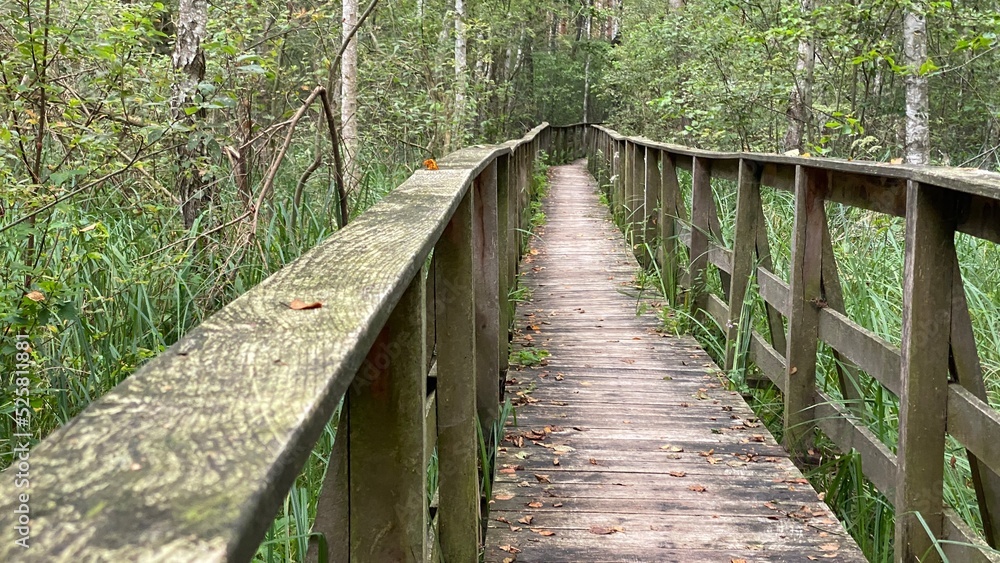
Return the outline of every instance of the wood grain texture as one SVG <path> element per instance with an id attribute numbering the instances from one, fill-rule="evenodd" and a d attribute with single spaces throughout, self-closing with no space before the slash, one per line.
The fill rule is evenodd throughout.
<path id="1" fill-rule="evenodd" d="M 548 562 L 653 561 L 727 562 L 741 558 L 750 561 L 798 561 L 833 554 L 836 561 L 864 562 L 856 546 L 738 394 L 722 388 L 716 365 L 691 337 L 675 338 L 658 333 L 655 314 L 636 315 L 637 303 L 655 304 L 660 298 L 635 289 L 634 278 L 638 265 L 597 200 L 597 189 L 581 163 L 553 169 L 552 193 L 544 205 L 547 223 L 532 244 L 538 254 L 526 256 L 524 283 L 532 290 L 532 300 L 518 308 L 516 350 L 544 349 L 551 353 L 544 365 L 508 373 L 508 394 L 517 398 L 517 424 L 507 427 L 507 439 L 501 445 L 486 542 L 486 561 Z"/>
<path id="2" fill-rule="evenodd" d="M 823 301 L 821 277 L 822 273 L 822 242 L 826 221 L 823 198 L 827 186 L 825 173 L 817 173 L 800 166 L 796 176 L 795 205 L 788 305 L 789 311 L 785 394 L 784 399 L 785 446 L 801 455 L 811 447 L 814 415 L 812 411 L 816 385 L 816 362 L 818 331 L 818 315 Z"/>
<path id="3" fill-rule="evenodd" d="M 477 414 L 477 382 L 475 285 L 474 281 L 475 251 L 473 242 L 475 190 L 468 190 L 435 248 L 437 343 L 437 384 L 436 388 L 440 503 L 438 513 L 441 556 L 444 561 L 470 561 L 476 558 L 478 542 L 468 541 L 479 535 L 479 490 L 477 466 L 477 440 L 475 423 Z"/>
<path id="4" fill-rule="evenodd" d="M 288 490 L 396 303 L 423 264 L 474 177 L 472 169 L 510 149 L 490 147 L 465 150 L 450 162 L 468 162 L 470 167 L 418 172 L 358 220 L 229 304 L 32 451 L 33 550 L 15 556 L 27 561 L 128 560 L 243 560 L 251 558 Z M 0 519 L 3 539 L 12 533 L 13 479 L 0 480 Z M 287 306 L 294 299 L 324 304 L 319 309 L 296 311 Z M 0 560 L 11 560 L 13 541 L 0 541 Z"/>
<path id="5" fill-rule="evenodd" d="M 951 329 L 954 234 L 953 202 L 945 190 L 910 182 L 907 200 L 906 245 L 904 258 L 903 321 L 901 355 L 897 493 L 895 501 L 896 514 L 895 559 L 899 563 L 925 560 L 925 553 L 931 552 L 929 562 L 937 561 L 925 526 L 934 537 L 941 537 L 943 530 L 943 463 L 945 444 L 949 358 L 949 334 Z M 921 513 L 923 523 L 916 518 L 915 513 Z"/>

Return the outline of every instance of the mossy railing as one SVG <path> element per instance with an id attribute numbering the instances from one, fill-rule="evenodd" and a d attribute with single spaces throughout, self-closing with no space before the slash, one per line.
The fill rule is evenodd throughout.
<path id="1" fill-rule="evenodd" d="M 251 559 L 324 428 L 344 400 L 333 454 L 319 498 L 315 528 L 326 540 L 313 543 L 308 559 L 334 561 L 476 561 L 480 544 L 481 525 L 476 422 L 489 429 L 498 415 L 513 312 L 506 295 L 515 282 L 529 206 L 533 165 L 537 152 L 548 149 L 551 131 L 545 123 L 515 142 L 461 150 L 438 161 L 438 170 L 420 170 L 365 214 L 225 307 L 14 463 L 0 478 L 0 561 L 211 561 Z M 428 506 L 427 467 L 436 449 L 439 471 L 435 506 Z M 16 544 L 26 529 L 28 550 Z M 14 479 L 24 469 L 25 482 Z"/>

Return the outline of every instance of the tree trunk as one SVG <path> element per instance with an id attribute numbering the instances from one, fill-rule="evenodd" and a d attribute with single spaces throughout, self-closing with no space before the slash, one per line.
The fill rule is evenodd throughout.
<path id="1" fill-rule="evenodd" d="M 196 127 L 198 120 L 204 117 L 204 110 L 189 115 L 184 111 L 195 100 L 198 84 L 205 78 L 205 56 L 201 45 L 205 38 L 208 15 L 208 0 L 180 0 L 178 15 L 177 32 L 172 59 L 174 69 L 180 72 L 180 78 L 173 85 L 171 107 L 173 119 L 189 127 Z M 190 229 L 210 198 L 207 192 L 204 164 L 206 148 L 201 136 L 194 132 L 189 143 L 184 143 L 177 149 L 178 173 L 176 181 L 176 190 L 181 201 L 181 209 L 185 228 Z"/>
<path id="2" fill-rule="evenodd" d="M 793 150 L 802 151 L 810 119 L 810 110 L 812 99 L 813 74 L 815 62 L 815 47 L 810 29 L 803 34 L 799 41 L 796 68 L 793 87 L 790 93 L 787 114 L 788 124 L 784 141 L 784 150 L 789 151 Z M 809 19 L 814 8 L 814 0 L 801 0 L 800 8 L 803 18 Z"/>
<path id="3" fill-rule="evenodd" d="M 341 108 L 342 138 L 344 149 L 345 188 L 348 194 L 354 192 L 360 184 L 360 170 L 357 159 L 359 146 L 357 117 L 358 103 L 358 60 L 357 39 L 356 34 L 349 42 L 344 50 L 341 62 Z M 345 39 L 358 24 L 358 0 L 343 0 L 342 6 L 343 14 L 342 35 Z"/>
<path id="4" fill-rule="evenodd" d="M 464 20 L 465 16 L 464 0 L 455 0 L 455 46 L 454 50 L 455 68 L 455 88 L 454 125 L 455 133 L 451 139 L 454 146 L 449 146 L 449 151 L 461 146 L 464 128 L 465 118 L 467 82 L 467 44 L 465 24 Z"/>
<path id="5" fill-rule="evenodd" d="M 907 70 L 905 78 L 906 104 L 905 160 L 909 164 L 926 165 L 929 161 L 929 113 L 928 80 L 920 71 L 927 58 L 926 23 L 921 4 L 916 4 L 905 11 L 903 22 L 904 54 Z"/>

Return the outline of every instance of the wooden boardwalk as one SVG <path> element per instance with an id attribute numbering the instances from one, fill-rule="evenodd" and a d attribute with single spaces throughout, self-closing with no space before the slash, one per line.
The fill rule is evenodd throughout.
<path id="1" fill-rule="evenodd" d="M 691 337 L 676 338 L 658 333 L 655 308 L 636 316 L 641 299 L 635 286 L 636 264 L 598 199 L 596 185 L 581 162 L 554 168 L 551 193 L 543 207 L 548 220 L 524 266 L 527 272 L 522 281 L 532 291 L 532 301 L 518 308 L 516 349 L 544 349 L 550 353 L 545 365 L 509 373 L 508 394 L 518 402 L 516 427 L 510 426 L 498 454 L 499 473 L 493 491 L 486 547 L 487 562 L 641 562 L 866 561 L 851 538 L 737 393 L 727 391 L 719 380 L 719 369 Z"/>

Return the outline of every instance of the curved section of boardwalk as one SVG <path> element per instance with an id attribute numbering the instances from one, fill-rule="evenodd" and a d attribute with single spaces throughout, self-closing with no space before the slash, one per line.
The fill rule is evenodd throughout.
<path id="1" fill-rule="evenodd" d="M 524 266 L 523 282 L 532 292 L 532 301 L 518 308 L 516 349 L 544 349 L 551 354 L 545 366 L 510 372 L 508 392 L 518 402 L 516 427 L 510 426 L 498 454 L 499 473 L 494 487 L 486 549 L 487 562 L 641 562 L 866 561 L 853 541 L 741 398 L 720 385 L 718 368 L 691 337 L 677 338 L 657 333 L 656 306 L 635 288 L 636 264 L 598 199 L 596 185 L 581 162 L 552 169 L 552 189 L 544 208 L 548 220 Z"/>

